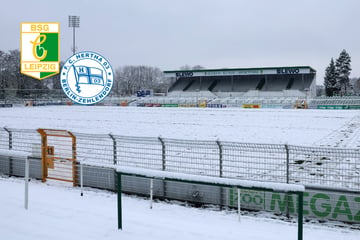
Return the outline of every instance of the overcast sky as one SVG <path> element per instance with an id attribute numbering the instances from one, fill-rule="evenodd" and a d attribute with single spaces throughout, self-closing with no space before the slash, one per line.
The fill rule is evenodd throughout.
<path id="1" fill-rule="evenodd" d="M 158 67 L 162 70 L 175 70 L 184 65 L 201 65 L 207 68 L 231 68 L 289 66 L 301 65 L 310 66 L 317 70 L 317 83 L 322 84 L 325 69 L 329 64 L 331 57 L 337 58 L 342 50 L 346 49 L 352 59 L 352 77 L 360 77 L 360 33 L 359 26 L 360 0 L 354 0 L 231 0 L 87 0 L 65 0 L 61 1 L 39 0 L 11 0 L 1 1 L 0 26 L 0 50 L 6 51 L 20 48 L 20 23 L 42 21 L 61 22 L 61 59 L 65 60 L 71 55 L 72 31 L 68 26 L 68 15 L 80 15 L 80 27 L 76 32 L 76 40 L 78 51 L 90 50 L 100 53 L 110 61 L 114 68 L 124 65 L 145 65 Z"/>

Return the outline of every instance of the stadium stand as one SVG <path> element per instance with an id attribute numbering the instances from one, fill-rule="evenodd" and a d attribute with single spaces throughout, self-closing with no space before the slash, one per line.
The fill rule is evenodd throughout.
<path id="1" fill-rule="evenodd" d="M 261 79 L 260 80 L 257 76 L 253 76 L 249 75 L 251 76 L 242 77 L 238 76 L 234 77 L 233 86 L 232 92 L 246 92 L 250 90 L 256 90 L 256 88 L 258 85 Z"/>
<path id="2" fill-rule="evenodd" d="M 360 97 L 353 96 L 337 97 L 316 97 L 316 71 L 312 68 L 308 66 L 295 66 L 291 67 L 242 68 L 230 69 L 210 69 L 175 71 L 164 71 L 165 77 L 172 78 L 174 83 L 169 89 L 166 97 L 148 97 L 137 100 L 137 106 L 157 106 L 166 105 L 187 107 L 191 106 L 226 107 L 283 108 L 309 108 L 336 109 L 360 109 Z"/>
<path id="3" fill-rule="evenodd" d="M 136 106 L 172 106 L 176 105 L 181 106 L 198 106 L 221 107 L 227 106 L 238 107 L 253 105 L 257 107 L 281 107 L 290 108 L 298 101 L 313 97 L 316 93 L 315 79 L 316 75 L 316 71 L 310 67 L 306 66 L 294 67 L 279 67 L 257 68 L 217 69 L 186 70 L 182 71 L 164 71 L 165 77 L 172 78 L 173 84 L 169 89 L 166 97 L 151 97 L 141 98 L 136 101 Z"/>
<path id="4" fill-rule="evenodd" d="M 169 88 L 169 92 L 174 91 L 184 91 L 185 88 L 191 83 L 192 79 L 190 78 L 182 78 L 177 81 Z"/>
<path id="5" fill-rule="evenodd" d="M 173 97 L 172 92 L 176 92 L 176 96 L 193 96 L 193 94 L 187 94 L 193 92 L 209 92 L 201 95 L 210 97 L 210 93 L 217 97 L 223 98 L 226 97 L 241 97 L 245 96 L 252 97 L 302 97 L 302 98 L 315 96 L 316 92 L 315 80 L 316 72 L 313 68 L 306 66 L 296 66 L 294 67 L 280 67 L 232 69 L 206 69 L 196 70 L 174 71 L 165 71 L 165 76 L 171 78 L 175 78 L 175 83 L 169 89 L 169 95 Z"/>
<path id="6" fill-rule="evenodd" d="M 280 91 L 285 90 L 289 80 L 283 76 L 281 76 L 271 75 L 266 77 L 268 78 L 265 80 L 265 84 L 263 88 L 260 90 L 267 91 Z"/>
<path id="7" fill-rule="evenodd" d="M 229 92 L 233 91 L 232 86 L 232 81 L 230 77 L 226 77 L 228 78 L 219 79 L 221 78 L 216 78 L 216 82 L 215 80 L 214 84 L 210 90 L 213 92 Z"/>

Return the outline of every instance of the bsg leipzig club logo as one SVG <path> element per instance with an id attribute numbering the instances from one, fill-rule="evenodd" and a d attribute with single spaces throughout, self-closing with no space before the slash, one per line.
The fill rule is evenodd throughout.
<path id="1" fill-rule="evenodd" d="M 113 84 L 113 71 L 111 65 L 104 57 L 97 53 L 89 51 L 83 51 L 75 54 L 66 61 L 61 71 L 60 78 L 62 88 L 67 96 L 73 101 L 80 104 L 90 105 L 102 101 L 111 91 Z"/>
<path id="2" fill-rule="evenodd" d="M 21 24 L 21 73 L 32 77 L 41 80 L 56 74 L 59 73 L 59 23 L 47 22 L 26 22 Z"/>

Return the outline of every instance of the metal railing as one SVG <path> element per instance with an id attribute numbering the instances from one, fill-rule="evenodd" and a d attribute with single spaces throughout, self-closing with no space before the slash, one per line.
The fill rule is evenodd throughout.
<path id="1" fill-rule="evenodd" d="M 139 167 L 157 170 L 176 172 L 200 175 L 244 179 L 267 182 L 298 183 L 306 186 L 356 191 L 360 191 L 360 149 L 347 149 L 314 147 L 274 144 L 261 144 L 215 141 L 181 140 L 177 139 L 121 136 L 109 134 L 91 134 L 75 133 L 77 146 L 76 155 L 77 161 L 90 165 L 110 167 L 121 166 Z M 0 149 L 25 151 L 34 157 L 40 157 L 40 151 L 41 139 L 36 130 L 0 128 Z"/>

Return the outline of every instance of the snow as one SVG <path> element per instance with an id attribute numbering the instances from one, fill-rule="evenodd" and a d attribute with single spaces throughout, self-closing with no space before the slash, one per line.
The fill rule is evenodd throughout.
<path id="1" fill-rule="evenodd" d="M 46 239 L 58 240 L 85 239 L 89 240 L 108 239 L 118 239 L 135 240 L 142 239 L 173 240 L 226 239 L 230 240 L 235 239 L 269 240 L 274 239 L 280 240 L 297 239 L 297 222 L 290 223 L 261 216 L 242 216 L 241 223 L 237 221 L 236 211 L 217 211 L 209 209 L 200 209 L 160 202 L 153 203 L 153 209 L 149 209 L 149 202 L 143 199 L 127 196 L 122 196 L 123 210 L 123 231 L 117 230 L 117 200 L 116 193 L 91 189 L 85 189 L 83 198 L 80 194 L 80 189 L 52 183 L 45 184 L 32 180 L 29 185 L 30 196 L 29 201 L 29 209 L 25 210 L 23 206 L 24 192 L 24 183 L 22 179 L 8 178 L 0 178 L 0 192 L 7 194 L 2 194 L 0 200 L 0 229 L 1 239 L 21 240 L 26 239 L 35 239 L 39 240 Z M 360 236 L 360 231 L 346 228 L 341 229 L 306 223 L 304 227 L 304 239 L 309 240 L 325 239 L 330 240 L 358 240 Z"/>
<path id="2" fill-rule="evenodd" d="M 18 157 L 22 158 L 26 158 L 30 155 L 28 154 L 30 153 L 22 151 L 10 150 L 0 149 L 0 155 L 5 156 Z"/>
<path id="3" fill-rule="evenodd" d="M 270 109 L 252 109 L 230 108 L 226 109 L 198 108 L 155 108 L 94 106 L 49 106 L 45 107 L 20 107 L 0 109 L 0 127 L 36 129 L 43 128 L 65 129 L 75 132 L 105 134 L 109 133 L 126 136 L 157 137 L 196 140 L 213 140 L 258 143 L 269 143 L 290 144 L 308 146 L 331 146 L 356 148 L 360 147 L 360 113 L 356 110 Z"/>
<path id="4" fill-rule="evenodd" d="M 159 240 L 240 239 L 262 240 L 271 239 L 296 239 L 297 223 L 291 223 L 269 218 L 262 215 L 256 216 L 243 216 L 240 224 L 235 212 L 198 209 L 161 202 L 155 202 L 151 211 L 147 200 L 123 195 L 123 231 L 117 231 L 117 201 L 115 193 L 85 188 L 84 197 L 80 197 L 80 189 L 50 182 L 44 183 L 32 180 L 30 184 L 29 210 L 24 210 L 24 181 L 16 178 L 0 178 L 0 238 L 16 240 L 29 239 L 50 239 L 54 240 L 73 239 L 155 239 Z M 0 127 L 33 129 L 44 128 L 66 129 L 74 132 L 102 134 L 112 133 L 117 135 L 149 137 L 157 137 L 198 140 L 213 140 L 260 143 L 285 143 L 298 145 L 347 147 L 356 148 L 360 147 L 360 111 L 332 110 L 239 109 L 149 108 L 77 106 L 28 107 L 0 108 Z M 309 240 L 325 239 L 330 240 L 360 240 L 360 231 L 343 228 L 330 227 L 307 223 L 304 226 L 304 239 Z M 14 151 L 3 150 L 0 154 L 14 154 Z"/>
<path id="5" fill-rule="evenodd" d="M 117 167 L 117 171 L 123 173 L 143 176 L 151 178 L 158 178 L 162 179 L 167 178 L 186 181 L 195 181 L 207 183 L 220 184 L 228 185 L 233 186 L 238 186 L 250 188 L 264 188 L 277 191 L 290 192 L 290 191 L 297 192 L 305 192 L 305 187 L 301 185 L 290 184 L 280 183 L 264 182 L 245 180 L 224 178 L 205 176 L 196 175 L 180 173 L 170 172 L 161 171 L 141 168 L 129 167 L 121 166 L 123 167 Z"/>

